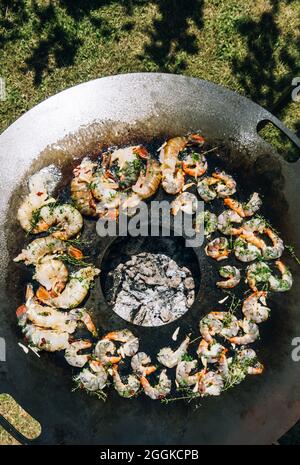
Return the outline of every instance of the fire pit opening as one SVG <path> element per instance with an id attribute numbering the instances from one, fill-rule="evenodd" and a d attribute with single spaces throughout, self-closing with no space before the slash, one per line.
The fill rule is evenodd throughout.
<path id="1" fill-rule="evenodd" d="M 200 280 L 200 271 L 196 255 L 192 248 L 186 247 L 184 239 L 180 237 L 131 237 L 116 239 L 107 252 L 102 262 L 101 285 L 106 299 L 112 310 L 125 320 L 140 326 L 159 326 L 167 324 L 183 316 L 192 305 L 199 290 Z"/>

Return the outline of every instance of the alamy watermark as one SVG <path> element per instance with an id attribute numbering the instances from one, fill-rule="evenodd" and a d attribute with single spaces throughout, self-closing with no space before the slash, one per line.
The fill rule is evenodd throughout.
<path id="1" fill-rule="evenodd" d="M 292 351 L 291 356 L 293 361 L 295 362 L 299 362 L 300 360 L 300 337 L 296 337 L 292 339 L 292 343 L 291 344 L 294 348 Z"/>
<path id="2" fill-rule="evenodd" d="M 294 77 L 292 81 L 292 86 L 294 86 L 294 88 L 292 92 L 291 97 L 294 102 L 300 102 L 300 77 Z"/>
<path id="3" fill-rule="evenodd" d="M 6 362 L 6 346 L 5 339 L 2 337 L 0 337 L 0 362 Z"/>
<path id="4" fill-rule="evenodd" d="M 172 236 L 176 237 L 180 236 L 185 238 L 187 247 L 199 247 L 203 244 L 204 238 L 204 202 L 198 201 L 194 195 L 190 194 L 188 202 L 179 204 L 175 206 L 167 201 L 153 201 L 149 204 L 141 201 L 136 205 L 134 209 L 120 206 L 118 220 L 112 219 L 105 212 L 110 210 L 105 208 L 105 204 L 102 205 L 103 214 L 97 222 L 96 229 L 97 233 L 100 237 L 111 236 L 119 236 L 124 237 L 129 236 L 136 237 L 140 236 L 145 237 L 157 237 L 161 236 L 168 237 Z M 176 208 L 176 212 L 174 215 L 174 208 Z M 200 217 L 203 220 L 197 221 Z M 195 227 L 195 217 L 197 225 Z"/>
<path id="5" fill-rule="evenodd" d="M 5 79 L 1 77 L 0 78 L 0 101 L 5 101 L 6 99 L 6 88 Z"/>

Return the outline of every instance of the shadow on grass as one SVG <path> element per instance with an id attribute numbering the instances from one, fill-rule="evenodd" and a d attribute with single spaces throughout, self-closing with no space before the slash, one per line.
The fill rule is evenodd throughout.
<path id="1" fill-rule="evenodd" d="M 34 83 L 37 87 L 41 82 L 45 72 L 49 72 L 51 59 L 54 61 L 56 67 L 67 67 L 73 64 L 79 49 L 85 41 L 77 30 L 81 21 L 88 17 L 91 27 L 100 32 L 103 37 L 110 36 L 110 29 L 103 19 L 97 18 L 95 13 L 105 6 L 115 4 L 121 5 L 124 10 L 124 15 L 128 15 L 128 21 L 122 29 L 130 33 L 135 23 L 131 20 L 135 7 L 148 4 L 147 0 L 62 0 L 58 3 L 50 0 L 44 1 L 32 0 L 30 6 L 23 0 L 3 0 L 0 4 L 0 32 L 0 47 L 10 41 L 16 41 L 22 38 L 21 34 L 22 25 L 29 23 L 32 30 L 32 35 L 40 38 L 33 48 L 25 63 L 24 71 L 33 71 L 34 77 Z M 140 59 L 148 58 L 162 71 L 180 71 L 185 69 L 186 64 L 183 58 L 177 58 L 181 51 L 191 55 L 197 53 L 198 49 L 196 35 L 189 30 L 191 20 L 199 28 L 203 26 L 202 14 L 203 0 L 166 0 L 162 1 L 154 0 L 150 2 L 158 7 L 158 15 L 149 30 L 145 31 L 149 38 L 149 42 L 144 51 L 144 55 Z"/>
<path id="2" fill-rule="evenodd" d="M 189 55 L 195 55 L 199 50 L 196 34 L 189 30 L 192 21 L 198 29 L 203 28 L 203 10 L 204 0 L 166 0 L 155 2 L 159 8 L 159 18 L 154 20 L 152 28 L 147 31 L 150 41 L 144 48 L 144 54 L 150 58 L 158 67 L 159 71 L 174 72 L 178 72 L 183 71 L 186 67 L 186 62 L 180 52 L 185 52 Z"/>
<path id="3" fill-rule="evenodd" d="M 300 46 L 300 38 L 295 40 L 290 33 L 286 38 L 286 46 L 281 47 L 279 54 L 276 57 L 276 51 L 280 37 L 281 31 L 277 24 L 278 17 L 280 13 L 279 5 L 285 3 L 297 3 L 293 0 L 271 0 L 271 10 L 267 12 L 263 12 L 258 20 L 248 19 L 241 19 L 237 25 L 238 32 L 245 40 L 247 48 L 247 54 L 243 59 L 234 58 L 232 64 L 232 69 L 245 91 L 245 94 L 264 107 L 272 111 L 279 110 L 284 107 L 284 103 L 285 97 L 291 99 L 291 82 L 293 77 L 297 76 L 300 71 L 300 63 L 290 51 L 292 49 L 299 50 Z M 279 62 L 289 71 L 280 76 L 276 72 Z"/>

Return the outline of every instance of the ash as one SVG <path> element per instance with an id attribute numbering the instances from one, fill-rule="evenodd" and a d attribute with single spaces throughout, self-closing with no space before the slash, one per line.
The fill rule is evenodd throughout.
<path id="1" fill-rule="evenodd" d="M 158 326 L 166 324 L 179 318 L 187 311 L 194 301 L 195 297 L 195 284 L 190 270 L 185 267 L 180 268 L 176 262 L 166 255 L 143 252 L 132 256 L 130 260 L 124 263 L 120 263 L 116 268 L 109 273 L 108 277 L 111 283 L 110 291 L 108 298 L 115 312 L 124 319 L 135 324 L 143 326 Z"/>

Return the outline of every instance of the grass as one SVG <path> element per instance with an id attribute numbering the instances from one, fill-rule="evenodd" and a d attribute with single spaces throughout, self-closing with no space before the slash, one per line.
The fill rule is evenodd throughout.
<path id="1" fill-rule="evenodd" d="M 93 0 L 87 1 L 61 0 L 2 0 L 0 4 L 0 76 L 6 80 L 7 100 L 0 102 L 0 133 L 26 111 L 46 98 L 70 86 L 96 78 L 112 74 L 143 71 L 180 73 L 210 80 L 228 87 L 251 98 L 258 103 L 275 112 L 292 130 L 300 130 L 300 104 L 291 102 L 290 85 L 293 77 L 300 76 L 299 64 L 300 36 L 299 24 L 300 6 L 298 0 L 188 0 L 126 0 Z M 287 150 L 271 127 L 263 134 L 283 150 Z M 19 411 L 13 408 L 10 415 L 20 420 L 20 427 L 24 426 Z M 0 405 L 9 411 L 10 401 L 1 395 Z M 0 443 L 9 443 L 7 435 L 0 430 Z"/>

